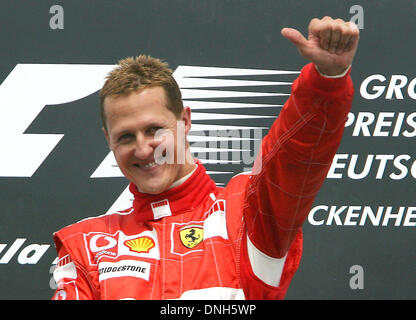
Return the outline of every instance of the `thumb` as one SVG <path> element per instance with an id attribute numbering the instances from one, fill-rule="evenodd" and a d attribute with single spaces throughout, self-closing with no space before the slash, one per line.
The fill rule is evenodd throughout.
<path id="1" fill-rule="evenodd" d="M 298 30 L 291 28 L 284 28 L 281 30 L 281 34 L 286 38 L 292 42 L 298 49 L 300 49 L 305 46 L 306 46 L 307 42 L 307 40 Z"/>

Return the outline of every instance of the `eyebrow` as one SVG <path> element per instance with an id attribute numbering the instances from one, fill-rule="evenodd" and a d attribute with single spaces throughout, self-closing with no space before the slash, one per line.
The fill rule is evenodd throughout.
<path id="1" fill-rule="evenodd" d="M 160 127 L 162 128 L 166 126 L 166 125 L 163 121 L 159 122 L 155 121 L 151 121 L 153 122 L 150 122 L 144 126 L 144 130 L 145 130 L 151 127 Z M 113 135 L 117 137 L 125 134 L 132 133 L 132 130 L 128 129 L 123 129 L 119 131 L 116 130 L 112 132 L 114 132 Z"/>

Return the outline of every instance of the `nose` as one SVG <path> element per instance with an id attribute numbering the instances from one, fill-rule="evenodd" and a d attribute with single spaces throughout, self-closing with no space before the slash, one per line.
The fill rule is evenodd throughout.
<path id="1" fill-rule="evenodd" d="M 154 142 L 152 138 L 143 136 L 144 135 L 137 135 L 136 138 L 134 156 L 140 160 L 144 161 L 151 160 L 150 158 L 153 156 L 154 148 Z"/>

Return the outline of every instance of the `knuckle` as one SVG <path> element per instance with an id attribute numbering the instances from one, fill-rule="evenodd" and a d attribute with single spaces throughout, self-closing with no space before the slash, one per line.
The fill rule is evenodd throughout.
<path id="1" fill-rule="evenodd" d="M 346 27 L 352 32 L 358 32 L 359 29 L 358 28 L 356 24 L 350 21 L 346 24 Z"/>
<path id="2" fill-rule="evenodd" d="M 357 36 L 361 33 L 360 32 L 359 28 L 355 25 L 352 33 L 356 36 Z"/>
<path id="3" fill-rule="evenodd" d="M 318 25 L 319 27 L 320 20 L 316 18 L 314 18 L 310 21 L 309 26 L 309 28 L 313 28 L 315 29 Z"/>
<path id="4" fill-rule="evenodd" d="M 346 26 L 352 29 L 352 28 L 356 28 L 356 24 L 351 21 L 349 21 L 345 23 Z"/>
<path id="5" fill-rule="evenodd" d="M 322 24 L 322 29 L 329 34 L 332 32 L 333 32 L 334 28 L 334 25 L 330 22 L 329 21 Z"/>

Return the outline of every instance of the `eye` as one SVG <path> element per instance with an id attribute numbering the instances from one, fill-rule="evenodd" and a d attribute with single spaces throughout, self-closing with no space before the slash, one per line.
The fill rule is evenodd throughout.
<path id="1" fill-rule="evenodd" d="M 153 126 L 149 127 L 146 131 L 146 133 L 152 136 L 154 136 L 158 130 L 163 129 L 162 127 L 158 126 Z"/>
<path id="2" fill-rule="evenodd" d="M 132 140 L 133 138 L 134 140 L 134 135 L 130 133 L 127 133 L 120 135 L 117 140 L 120 143 L 126 143 Z"/>

